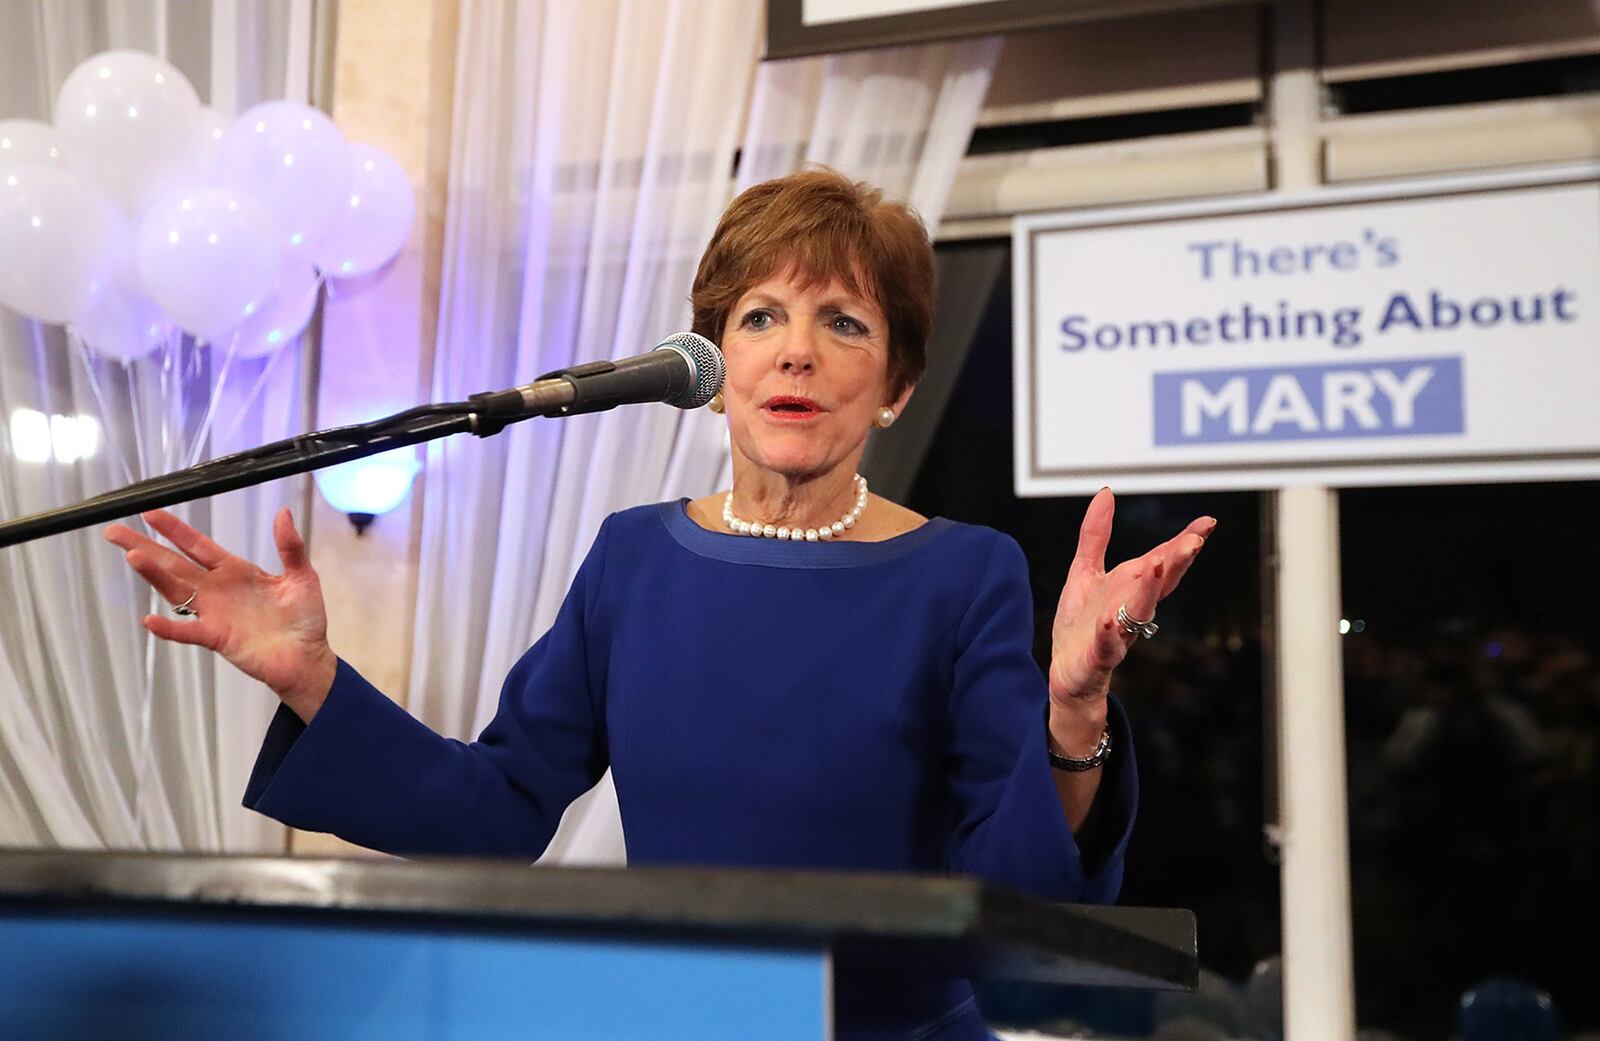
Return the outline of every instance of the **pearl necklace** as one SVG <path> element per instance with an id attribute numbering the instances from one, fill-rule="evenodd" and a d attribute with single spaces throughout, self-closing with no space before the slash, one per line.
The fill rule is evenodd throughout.
<path id="1" fill-rule="evenodd" d="M 813 542 L 830 540 L 853 527 L 865 508 L 868 498 L 867 481 L 857 473 L 854 478 L 858 494 L 853 508 L 838 521 L 818 528 L 806 528 L 778 526 L 742 520 L 733 513 L 731 491 L 726 497 L 723 510 L 723 519 L 727 527 L 734 533 L 751 536 Z"/>

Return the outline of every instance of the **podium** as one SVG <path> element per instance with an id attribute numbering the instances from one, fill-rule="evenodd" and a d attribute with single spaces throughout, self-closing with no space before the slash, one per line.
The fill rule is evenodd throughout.
<path id="1" fill-rule="evenodd" d="M 887 967 L 936 975 L 1167 989 L 1194 989 L 1198 975 L 1193 915 L 1189 911 L 1047 904 L 1007 889 L 959 876 L 670 868 L 559 868 L 480 860 L 367 860 L 42 851 L 0 851 L 0 1023 L 6 1037 L 42 1041 L 105 1037 L 172 1041 L 340 1038 L 394 1041 L 509 1038 L 815 1041 L 832 1037 L 832 972 Z"/>

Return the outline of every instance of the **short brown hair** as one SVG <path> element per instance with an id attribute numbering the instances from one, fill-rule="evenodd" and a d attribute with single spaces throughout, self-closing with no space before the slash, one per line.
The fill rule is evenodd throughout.
<path id="1" fill-rule="evenodd" d="M 693 331 L 719 344 L 729 312 L 748 289 L 791 265 L 809 287 L 837 279 L 852 292 L 872 299 L 882 309 L 889 326 L 888 384 L 892 398 L 919 380 L 924 370 L 933 308 L 934 256 L 927 232 L 918 215 L 905 204 L 884 200 L 881 191 L 824 167 L 763 182 L 743 191 L 726 209 L 701 259 L 692 289 Z"/>

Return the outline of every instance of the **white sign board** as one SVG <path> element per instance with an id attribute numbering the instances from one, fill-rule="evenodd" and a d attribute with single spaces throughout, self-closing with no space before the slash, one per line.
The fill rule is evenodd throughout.
<path id="1" fill-rule="evenodd" d="M 1271 488 L 1297 483 L 1352 485 L 1600 478 L 1600 170 L 1587 166 L 1512 176 L 1466 178 L 1018 219 L 1014 230 L 1016 481 L 1018 495 L 1088 494 L 1106 483 L 1123 492 Z"/>
<path id="2" fill-rule="evenodd" d="M 802 22 L 806 25 L 813 25 L 899 15 L 923 13 L 936 9 L 960 6 L 972 7 L 995 0 L 802 0 Z"/>

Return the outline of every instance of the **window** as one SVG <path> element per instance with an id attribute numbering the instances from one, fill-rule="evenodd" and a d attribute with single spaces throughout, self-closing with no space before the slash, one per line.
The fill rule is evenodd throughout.
<path id="1" fill-rule="evenodd" d="M 1243 1037 L 1250 1028 L 1279 1014 L 1276 982 L 1249 993 L 1253 970 L 1280 950 L 1278 872 L 1263 838 L 1264 768 L 1259 497 L 1252 493 L 1119 496 L 1109 557 L 1113 562 L 1139 554 L 1174 534 L 1192 518 L 1206 512 L 1220 519 L 1217 533 L 1178 591 L 1160 608 L 1161 634 L 1136 646 L 1113 680 L 1132 721 L 1142 789 L 1138 824 L 1128 853 L 1122 904 L 1194 908 L 1197 913 L 1204 981 L 1200 995 L 1157 995 L 1107 990 L 1057 990 L 993 983 L 980 996 L 991 1022 L 1061 1028 L 1072 1022 L 1119 1036 L 1145 1036 L 1194 1002 Z M 1011 285 L 1007 259 L 906 504 L 922 513 L 993 526 L 1017 538 L 1029 560 L 1036 616 L 1036 658 L 1048 665 L 1050 621 L 1075 548 L 1087 498 L 1017 499 L 1012 492 Z M 993 241 L 940 245 L 942 261 L 953 250 L 998 250 L 1009 258 L 1010 243 Z"/>
<path id="2" fill-rule="evenodd" d="M 1532 1005 L 1535 992 L 1548 992 L 1566 1036 L 1600 1028 L 1600 957 L 1591 941 L 1600 916 L 1600 661 L 1599 555 L 1592 530 L 1600 514 L 1600 482 L 1553 484 L 1362 489 L 1341 493 L 1343 596 L 1352 625 L 1344 653 L 1357 1017 L 1361 1026 L 1387 1029 L 1417 1041 L 1455 1036 L 1457 1007 L 1465 992 L 1496 977 L 1513 979 L 1499 999 Z"/>

